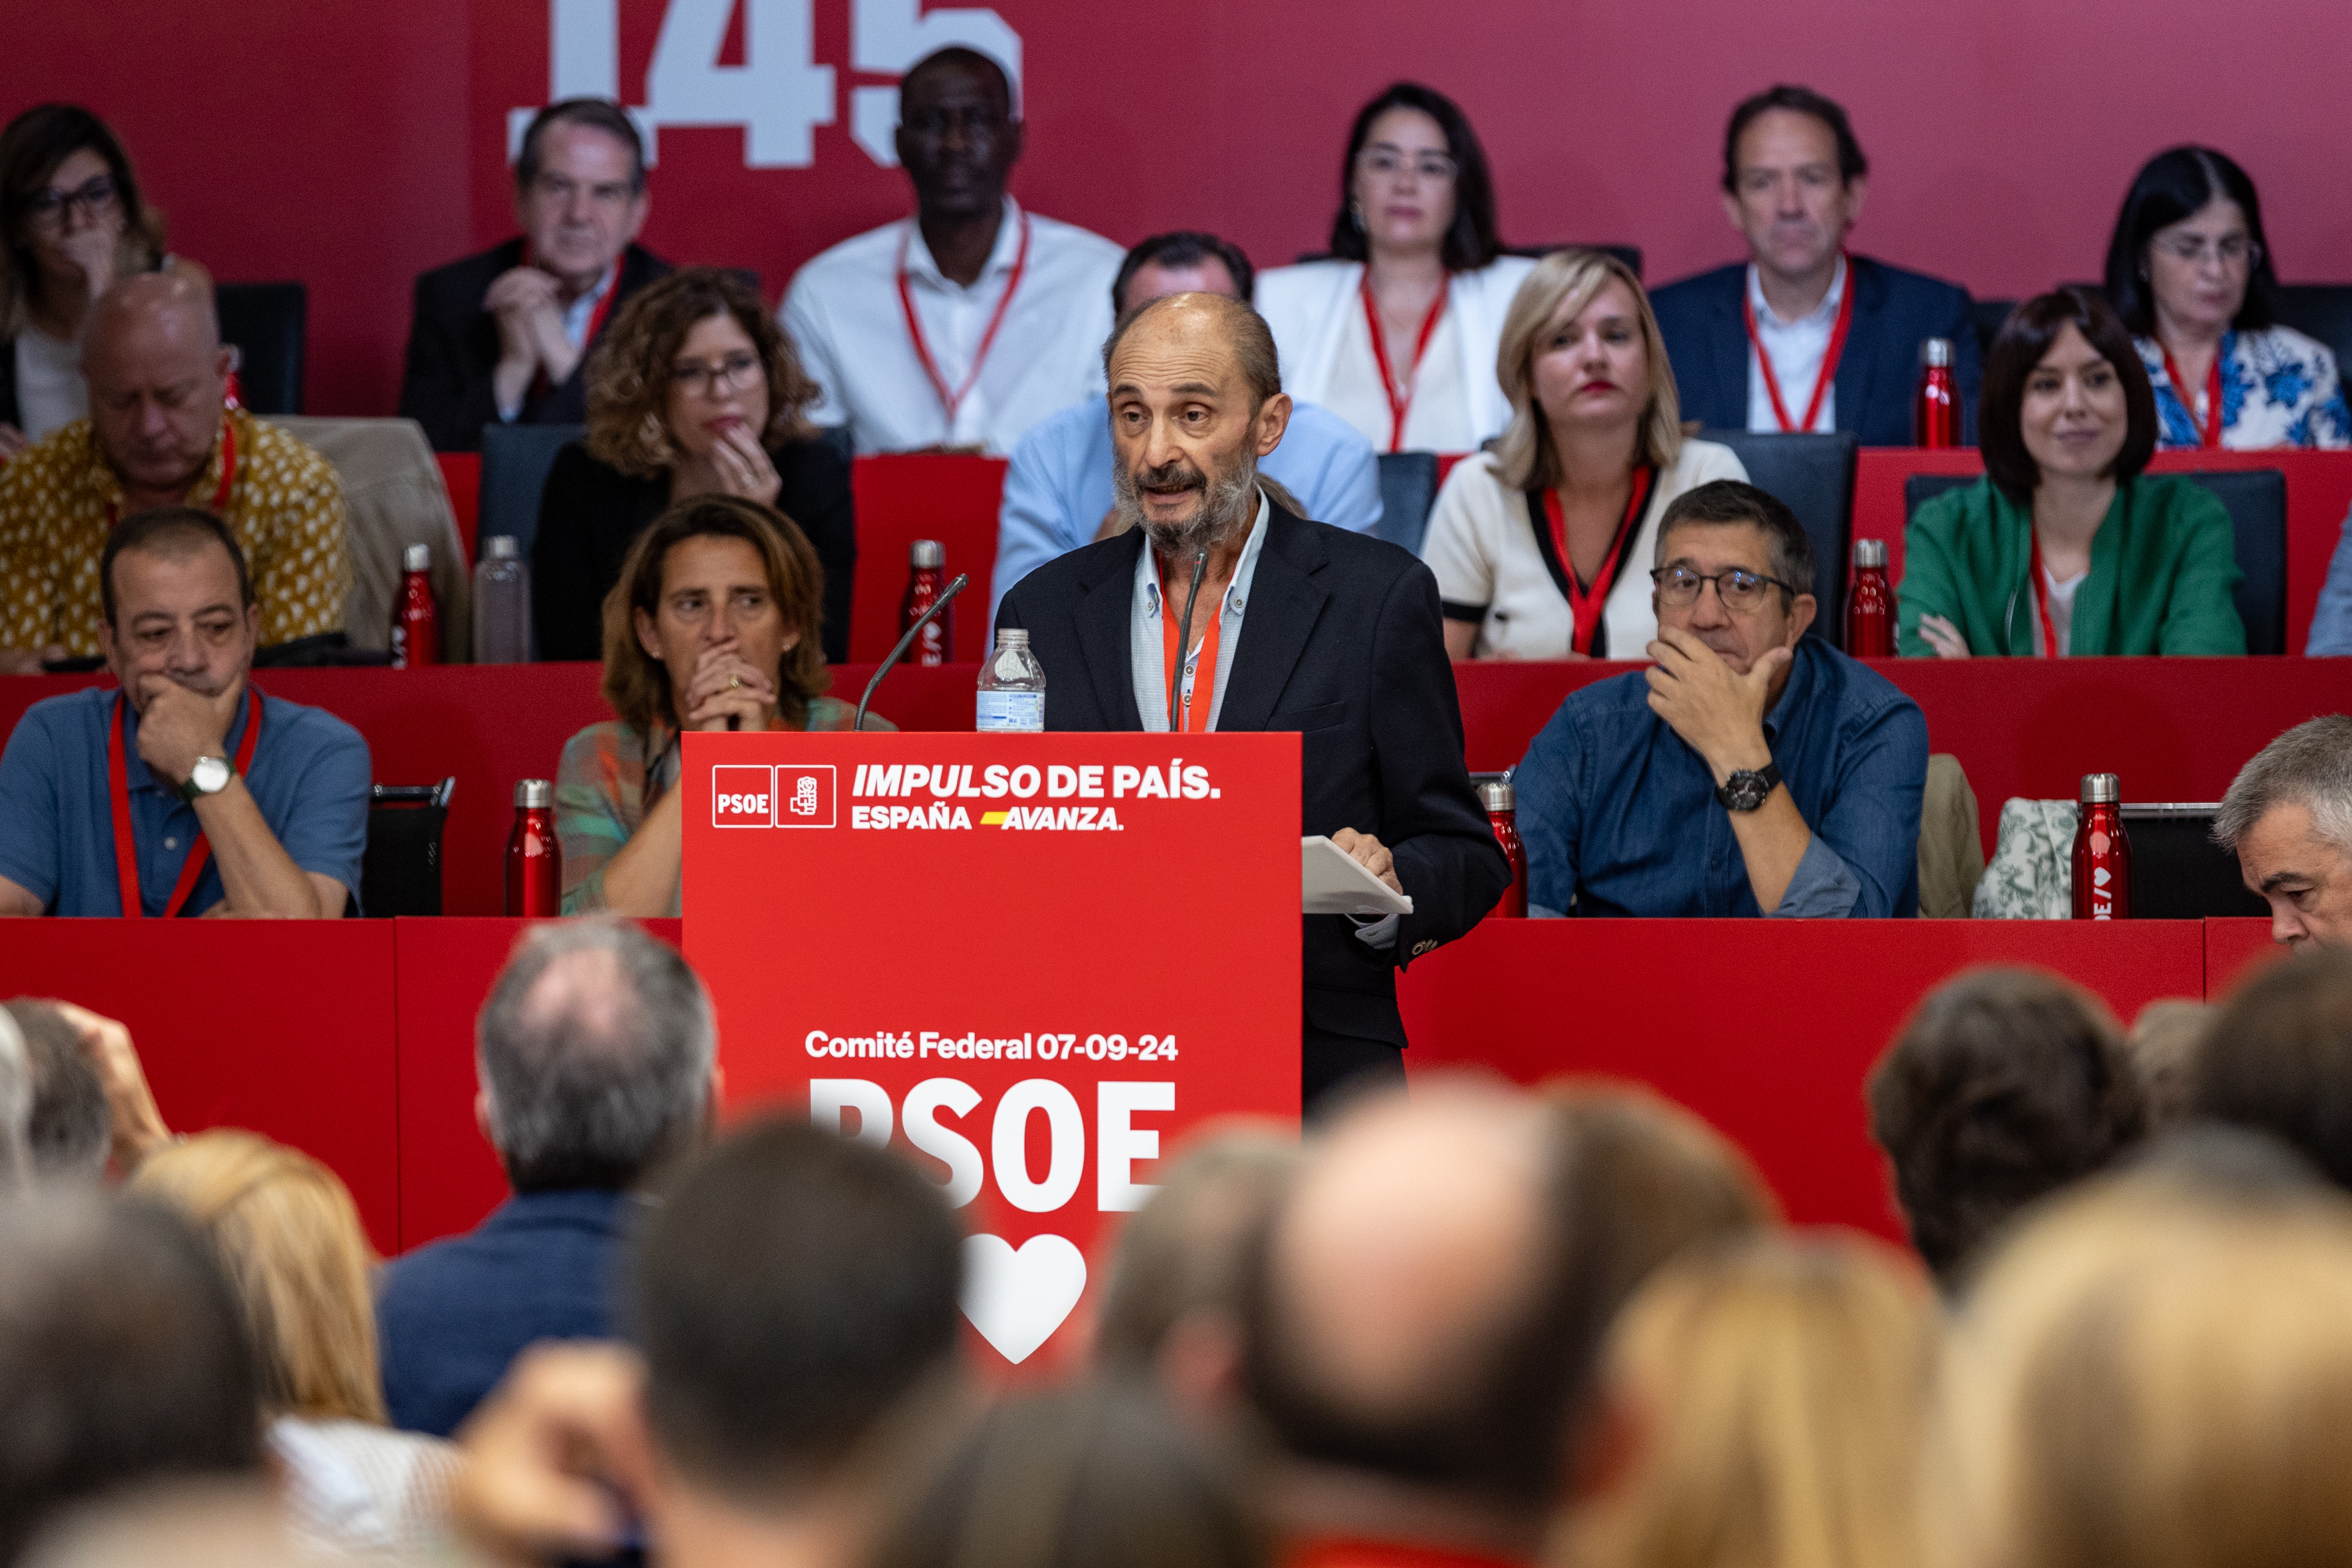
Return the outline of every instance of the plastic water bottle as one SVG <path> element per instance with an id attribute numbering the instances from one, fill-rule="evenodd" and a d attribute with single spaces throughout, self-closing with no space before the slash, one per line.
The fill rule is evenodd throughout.
<path id="1" fill-rule="evenodd" d="M 390 627 L 391 664 L 394 669 L 438 665 L 442 652 L 438 612 L 430 580 L 430 546 L 416 543 L 404 549 L 403 583 L 394 599 Z"/>
<path id="2" fill-rule="evenodd" d="M 2078 830 L 2073 849 L 2072 909 L 2074 919 L 2103 920 L 2127 919 L 2131 915 L 2131 851 L 2121 818 L 2119 779 L 2114 774 L 2095 773 L 2084 776 L 2081 783 Z"/>
<path id="3" fill-rule="evenodd" d="M 522 779 L 515 788 L 515 817 L 505 858 L 505 913 L 511 917 L 552 917 L 562 915 L 562 855 L 552 817 L 553 783 L 545 779 Z"/>
<path id="4" fill-rule="evenodd" d="M 475 570 L 473 591 L 473 660 L 479 664 L 523 664 L 530 661 L 531 640 L 529 568 L 520 556 L 518 539 L 502 534 L 487 538 Z"/>
<path id="5" fill-rule="evenodd" d="M 982 664 L 978 681 L 976 729 L 980 732 L 1041 732 L 1045 729 L 1045 673 L 1030 649 L 1028 630 L 1023 628 L 1000 628 L 994 651 Z"/>

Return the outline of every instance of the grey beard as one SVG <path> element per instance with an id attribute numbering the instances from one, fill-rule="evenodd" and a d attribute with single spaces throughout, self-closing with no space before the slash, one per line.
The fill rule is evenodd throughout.
<path id="1" fill-rule="evenodd" d="M 1165 556 L 1182 556 L 1215 548 L 1246 530 L 1254 520 L 1257 507 L 1255 455 L 1244 446 L 1236 467 L 1223 480 L 1213 481 L 1202 491 L 1200 503 L 1192 517 L 1180 524 L 1158 524 L 1148 519 L 1142 507 L 1135 476 L 1124 464 L 1114 465 L 1115 508 L 1122 530 L 1141 528 L 1152 547 Z"/>

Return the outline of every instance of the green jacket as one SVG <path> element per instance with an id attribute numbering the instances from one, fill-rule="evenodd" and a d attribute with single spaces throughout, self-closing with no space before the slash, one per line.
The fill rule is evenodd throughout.
<path id="1" fill-rule="evenodd" d="M 2088 576 L 2077 591 L 2066 652 L 2071 655 L 2244 654 L 2245 636 L 2232 597 L 2242 577 L 2236 566 L 2231 522 L 2222 504 L 2190 479 L 2145 475 L 2119 485 L 2111 508 L 2094 537 Z M 1898 650 L 1903 655 L 1927 656 L 1935 653 L 1917 630 L 1922 614 L 1937 614 L 1958 625 L 1975 656 L 2032 655 L 2037 612 L 2031 576 L 2032 517 L 1987 480 L 1936 497 L 1920 507 L 1906 528 L 1903 578 L 1898 590 Z"/>

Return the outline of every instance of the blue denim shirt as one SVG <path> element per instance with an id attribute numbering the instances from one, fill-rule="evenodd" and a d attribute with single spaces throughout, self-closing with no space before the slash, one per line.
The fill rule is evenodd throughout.
<path id="1" fill-rule="evenodd" d="M 2306 656 L 2352 656 L 2352 516 L 2347 516 L 2325 580 L 2307 639 Z"/>
<path id="2" fill-rule="evenodd" d="M 1759 914 L 1727 811 L 1716 800 L 1714 774 L 1700 756 L 1650 709 L 1644 673 L 1635 672 L 1572 693 L 1534 741 L 1517 771 L 1517 824 L 1528 858 L 1530 911 L 1601 916 L 1751 916 Z M 1917 844 L 1927 752 L 1927 725 L 1919 707 L 1890 682 L 1811 636 L 1799 643 L 1787 684 L 1763 724 L 1768 746 L 1812 839 L 1774 915 L 1806 917 L 1916 915 Z"/>

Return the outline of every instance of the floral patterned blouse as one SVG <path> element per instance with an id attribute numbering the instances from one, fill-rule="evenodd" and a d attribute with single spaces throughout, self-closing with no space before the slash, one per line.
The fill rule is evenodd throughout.
<path id="1" fill-rule="evenodd" d="M 2275 327 L 2258 330 L 2225 332 L 2221 347 L 2222 448 L 2256 451 L 2280 447 L 2334 448 L 2352 447 L 2352 424 L 2334 355 L 2327 347 L 2291 329 Z M 2161 344 L 2152 337 L 2135 340 L 2154 387 L 2161 449 L 2195 448 L 2201 444 L 2191 409 L 2205 389 L 2191 389 L 2188 403 L 2169 378 Z"/>

